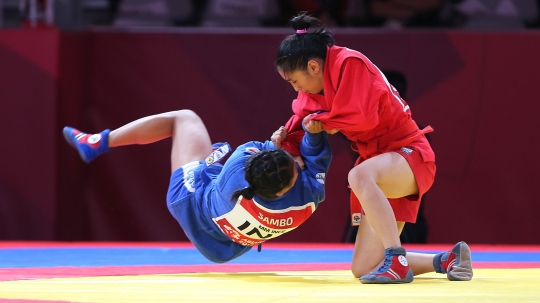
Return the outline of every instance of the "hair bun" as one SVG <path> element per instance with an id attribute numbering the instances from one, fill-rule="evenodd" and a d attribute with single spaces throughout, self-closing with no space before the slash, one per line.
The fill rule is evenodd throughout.
<path id="1" fill-rule="evenodd" d="M 301 12 L 292 18 L 289 23 L 292 25 L 293 29 L 297 31 L 300 30 L 305 30 L 309 29 L 312 25 L 320 25 L 320 21 L 316 18 L 312 16 L 308 15 L 308 11 L 305 11 Z"/>

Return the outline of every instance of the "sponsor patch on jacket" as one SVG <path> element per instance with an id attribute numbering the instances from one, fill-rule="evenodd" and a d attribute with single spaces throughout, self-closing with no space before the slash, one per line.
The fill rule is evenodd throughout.
<path id="1" fill-rule="evenodd" d="M 213 164 L 218 162 L 229 153 L 230 149 L 229 145 L 228 144 L 224 144 L 215 150 L 207 157 L 205 161 L 207 166 L 209 166 Z"/>

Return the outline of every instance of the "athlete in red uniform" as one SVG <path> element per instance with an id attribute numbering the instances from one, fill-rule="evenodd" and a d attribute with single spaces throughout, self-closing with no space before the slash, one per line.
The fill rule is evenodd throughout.
<path id="1" fill-rule="evenodd" d="M 321 25 L 318 20 L 302 12 L 290 21 L 296 33 L 285 38 L 279 48 L 276 63 L 278 73 L 298 91 L 298 96 L 292 105 L 294 114 L 283 129 L 278 130 L 272 137 L 273 143 L 299 156 L 297 148 L 299 140 L 303 136 L 302 120 L 308 113 L 319 112 L 310 119 L 322 122 L 325 130 L 330 133 L 340 132 L 352 141 L 353 149 L 360 154 L 355 166 L 349 173 L 348 179 L 351 190 L 351 205 L 353 224 L 359 225 L 352 262 L 352 272 L 363 283 L 405 283 L 413 281 L 413 275 L 434 271 L 447 274 L 450 280 L 470 280 L 472 276 L 469 246 L 464 242 L 457 243 L 451 251 L 435 254 L 407 253 L 401 246 L 399 235 L 406 222 L 415 222 L 421 198 L 433 183 L 435 171 L 435 155 L 424 134 L 434 131 L 430 126 L 420 130 L 411 116 L 410 108 L 377 67 L 361 53 L 347 48 L 335 46 L 332 35 L 323 26 L 314 32 L 306 32 L 313 25 Z"/>

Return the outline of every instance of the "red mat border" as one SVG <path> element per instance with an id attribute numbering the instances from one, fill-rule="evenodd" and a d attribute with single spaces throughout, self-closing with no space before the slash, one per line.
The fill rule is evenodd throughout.
<path id="1" fill-rule="evenodd" d="M 69 242 L 47 241 L 0 241 L 0 249 L 21 248 L 109 248 L 113 247 L 126 248 L 195 248 L 190 242 Z M 263 249 L 296 249 L 301 250 L 312 249 L 316 250 L 333 249 L 353 249 L 355 244 L 349 243 L 264 243 Z M 468 244 L 473 251 L 517 252 L 540 252 L 540 245 L 517 245 L 495 244 Z M 455 243 L 449 244 L 402 244 L 406 249 L 411 251 L 420 250 L 445 251 L 452 247 Z"/>

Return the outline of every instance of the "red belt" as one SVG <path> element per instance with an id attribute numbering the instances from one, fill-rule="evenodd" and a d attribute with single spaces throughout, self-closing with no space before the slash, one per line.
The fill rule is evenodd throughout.
<path id="1" fill-rule="evenodd" d="M 432 127 L 428 126 L 421 130 L 418 127 L 414 120 L 411 120 L 386 134 L 380 137 L 374 138 L 366 142 L 354 142 L 352 145 L 352 149 L 360 154 L 362 158 L 367 159 L 372 155 L 381 152 L 394 150 L 408 145 L 420 136 L 434 131 Z M 404 138 L 402 134 L 408 134 Z"/>

